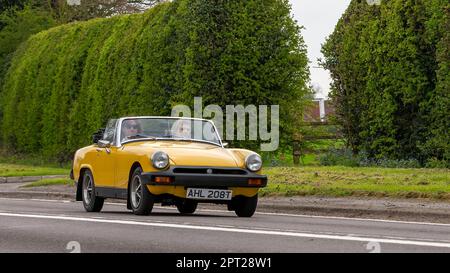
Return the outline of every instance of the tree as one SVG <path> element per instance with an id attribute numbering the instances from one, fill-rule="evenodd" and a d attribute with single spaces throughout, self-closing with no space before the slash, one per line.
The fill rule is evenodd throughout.
<path id="1" fill-rule="evenodd" d="M 24 7 L 26 0 L 1 0 L 0 3 L 0 13 L 1 13 L 7 10 L 14 8 L 18 8 L 20 9 Z"/>
<path id="2" fill-rule="evenodd" d="M 69 2 L 66 0 L 49 0 L 49 6 L 55 13 L 62 23 L 66 23 L 76 21 L 83 21 L 95 18 L 101 18 L 124 14 L 139 13 L 165 0 L 81 0 L 73 2 Z"/>
<path id="3" fill-rule="evenodd" d="M 21 43 L 25 41 L 31 35 L 37 33 L 42 30 L 48 29 L 56 24 L 55 21 L 47 10 L 27 4 L 22 9 L 16 8 L 5 10 L 0 13 L 0 24 L 4 25 L 0 32 L 0 104 L 1 106 L 2 92 L 2 88 L 4 81 L 4 77 L 9 67 L 11 60 L 13 57 L 14 53 Z M 0 106 L 0 119 L 3 112 Z"/>
<path id="4" fill-rule="evenodd" d="M 291 17 L 289 2 L 284 0 L 245 1 L 199 0 L 189 1 L 188 26 L 192 26 L 189 30 L 191 42 L 187 50 L 183 92 L 174 98 L 174 103 L 179 102 L 192 105 L 194 96 L 202 96 L 204 104 L 215 104 L 220 106 L 224 109 L 226 105 L 280 105 L 281 127 L 284 146 L 291 141 L 293 132 L 299 128 L 296 124 L 301 116 L 306 95 L 312 91 L 308 88 L 309 78 L 308 61 L 306 55 L 306 46 L 300 34 L 300 28 Z M 239 143 L 248 147 L 248 142 Z"/>
<path id="5" fill-rule="evenodd" d="M 369 6 L 365 1 L 353 0 L 332 34 L 322 48 L 325 57 L 324 66 L 329 69 L 333 79 L 332 90 L 332 97 L 335 101 L 340 122 L 343 126 L 346 137 L 354 152 L 365 151 L 371 158 L 415 158 L 424 163 L 432 157 L 442 160 L 448 152 L 448 134 L 449 106 L 447 78 L 448 68 L 447 43 L 446 39 L 448 16 L 444 11 L 449 1 L 397 0 L 383 1 L 380 6 Z"/>

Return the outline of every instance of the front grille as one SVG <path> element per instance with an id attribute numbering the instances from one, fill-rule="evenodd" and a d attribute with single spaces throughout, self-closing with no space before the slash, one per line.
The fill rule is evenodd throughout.
<path id="1" fill-rule="evenodd" d="M 214 174 L 233 175 L 245 175 L 248 173 L 244 170 L 240 169 L 233 169 L 213 168 L 195 168 L 181 167 L 177 167 L 173 169 L 174 174 L 175 173 L 196 174 Z M 208 173 L 208 169 L 211 170 L 210 173 Z"/>

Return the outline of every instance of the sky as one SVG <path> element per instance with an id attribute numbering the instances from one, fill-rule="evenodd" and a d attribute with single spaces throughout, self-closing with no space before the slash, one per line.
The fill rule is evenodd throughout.
<path id="1" fill-rule="evenodd" d="M 311 81 L 312 85 L 319 88 L 322 91 L 315 96 L 317 97 L 326 97 L 329 91 L 331 79 L 327 71 L 318 67 L 317 58 L 324 58 L 320 51 L 322 45 L 326 39 L 333 31 L 339 19 L 348 6 L 351 0 L 289 0 L 292 6 L 292 12 L 295 20 L 297 20 L 298 24 L 304 26 L 302 33 L 303 37 L 308 48 L 308 57 L 310 61 Z"/>

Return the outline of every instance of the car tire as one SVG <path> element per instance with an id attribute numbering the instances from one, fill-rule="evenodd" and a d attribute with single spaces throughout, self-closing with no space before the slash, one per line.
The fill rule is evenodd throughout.
<path id="1" fill-rule="evenodd" d="M 87 212 L 100 212 L 103 206 L 104 202 L 104 198 L 97 196 L 96 193 L 94 179 L 91 171 L 90 170 L 86 170 L 83 174 L 82 187 L 82 199 L 84 207 Z"/>
<path id="2" fill-rule="evenodd" d="M 143 179 L 141 175 L 142 169 L 139 167 L 134 170 L 130 183 L 129 192 L 129 197 L 132 211 L 136 215 L 149 215 L 153 209 L 154 201 L 154 195 L 150 193 L 147 187 L 143 183 Z"/>
<path id="3" fill-rule="evenodd" d="M 187 199 L 183 199 L 176 203 L 176 206 L 178 210 L 181 214 L 192 214 L 196 211 L 198 204 L 198 202 L 193 200 Z"/>
<path id="4" fill-rule="evenodd" d="M 239 196 L 235 197 L 235 198 L 233 206 L 235 212 L 238 217 L 252 217 L 256 210 L 258 201 L 258 195 L 256 195 L 252 197 Z"/>

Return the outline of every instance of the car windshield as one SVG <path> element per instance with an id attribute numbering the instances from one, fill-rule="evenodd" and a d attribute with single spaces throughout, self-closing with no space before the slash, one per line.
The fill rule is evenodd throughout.
<path id="1" fill-rule="evenodd" d="M 209 142 L 217 145 L 221 145 L 219 137 L 212 122 L 205 120 L 201 120 L 182 118 L 127 118 L 122 121 L 120 139 L 122 143 L 135 140 L 144 139 L 158 139 L 189 140 L 194 141 Z"/>

